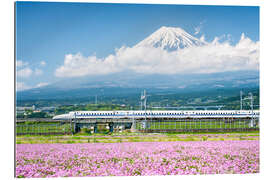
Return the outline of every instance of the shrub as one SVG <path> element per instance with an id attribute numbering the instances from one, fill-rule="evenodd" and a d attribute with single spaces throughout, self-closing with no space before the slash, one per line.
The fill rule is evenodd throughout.
<path id="1" fill-rule="evenodd" d="M 81 133 L 86 134 L 91 134 L 91 129 L 87 128 L 88 127 L 84 127 L 81 129 Z"/>

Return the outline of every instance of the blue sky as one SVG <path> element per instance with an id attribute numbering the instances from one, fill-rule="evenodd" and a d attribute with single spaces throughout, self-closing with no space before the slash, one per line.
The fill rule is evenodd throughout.
<path id="1" fill-rule="evenodd" d="M 56 69 L 64 64 L 66 54 L 74 54 L 81 53 L 83 57 L 94 56 L 97 58 L 104 58 L 111 54 L 115 54 L 115 48 L 120 48 L 124 45 L 130 47 L 136 44 L 158 29 L 162 26 L 167 26 L 180 27 L 199 39 L 203 34 L 206 41 L 210 42 L 216 37 L 221 37 L 229 34 L 232 44 L 238 43 L 242 33 L 253 41 L 259 41 L 259 7 L 227 6 L 201 6 L 167 5 L 116 4 L 72 3 L 16 2 L 16 57 L 17 61 L 21 61 L 21 66 L 17 66 L 17 82 L 26 88 L 35 87 L 54 82 L 65 78 L 55 76 Z M 18 71 L 28 67 L 28 71 L 21 71 L 22 76 L 18 76 Z"/>

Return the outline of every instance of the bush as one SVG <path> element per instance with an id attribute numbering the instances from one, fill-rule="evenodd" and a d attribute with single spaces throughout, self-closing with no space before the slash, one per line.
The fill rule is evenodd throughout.
<path id="1" fill-rule="evenodd" d="M 81 133 L 86 134 L 91 134 L 91 129 L 85 127 L 81 129 Z"/>
<path id="2" fill-rule="evenodd" d="M 207 141 L 208 137 L 207 136 L 203 136 L 202 139 L 203 141 Z"/>

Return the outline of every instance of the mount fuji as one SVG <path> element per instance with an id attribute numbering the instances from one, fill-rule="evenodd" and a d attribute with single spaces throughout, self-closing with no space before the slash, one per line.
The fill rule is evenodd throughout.
<path id="1" fill-rule="evenodd" d="M 168 27 L 162 26 L 162 27 L 140 42 L 136 45 L 133 47 L 150 47 L 161 48 L 168 51 L 172 51 L 191 47 L 198 46 L 202 46 L 207 44 L 207 42 L 198 39 L 194 37 L 182 29 L 178 27 Z"/>
<path id="2" fill-rule="evenodd" d="M 50 99 L 59 98 L 66 99 L 83 98 L 88 96 L 91 94 L 97 94 L 101 91 L 105 94 L 115 97 L 120 94 L 139 93 L 143 89 L 166 92 L 173 89 L 173 92 L 188 92 L 193 90 L 200 91 L 209 91 L 215 89 L 217 90 L 222 89 L 242 89 L 253 87 L 259 88 L 259 71 L 249 71 L 235 72 L 231 72 L 227 72 L 208 74 L 192 74 L 186 75 L 184 74 L 180 75 L 146 74 L 130 72 L 120 72 L 107 75 L 99 75 L 87 76 L 79 78 L 72 78 L 52 83 L 46 86 L 16 92 L 17 98 L 21 100 L 28 99 Z M 180 51 L 186 48 L 204 46 L 208 44 L 208 43 L 201 39 L 194 37 L 182 29 L 177 27 L 167 27 L 163 26 L 146 38 L 132 47 L 143 47 L 160 48 L 168 52 L 180 50 Z"/>

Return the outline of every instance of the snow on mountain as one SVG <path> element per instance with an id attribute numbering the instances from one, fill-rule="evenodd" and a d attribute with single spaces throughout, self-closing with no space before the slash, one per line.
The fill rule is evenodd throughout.
<path id="1" fill-rule="evenodd" d="M 206 42 L 198 39 L 194 37 L 182 29 L 178 27 L 168 27 L 162 26 L 162 27 L 140 42 L 136 45 L 133 47 L 150 47 L 161 48 L 168 51 L 172 51 L 189 47 L 206 45 Z"/>

